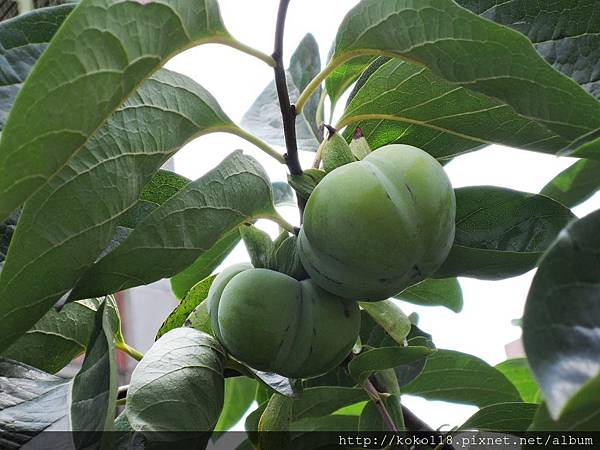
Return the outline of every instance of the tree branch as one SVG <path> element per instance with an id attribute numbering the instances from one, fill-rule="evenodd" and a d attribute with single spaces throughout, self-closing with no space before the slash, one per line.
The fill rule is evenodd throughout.
<path id="1" fill-rule="evenodd" d="M 399 432 L 385 405 L 382 400 L 379 392 L 372 383 L 368 377 L 363 384 L 364 389 L 370 398 L 374 403 L 382 419 L 384 424 L 389 431 L 394 432 Z"/>
<path id="2" fill-rule="evenodd" d="M 296 116 L 295 106 L 290 102 L 285 69 L 283 61 L 283 42 L 286 16 L 290 0 L 280 0 L 277 18 L 275 37 L 274 50 L 272 57 L 275 62 L 274 70 L 276 86 L 283 123 L 286 151 L 284 158 L 291 175 L 301 175 L 303 171 L 299 160 L 295 126 Z M 300 210 L 302 216 L 305 204 L 305 200 L 297 194 L 297 199 Z"/>

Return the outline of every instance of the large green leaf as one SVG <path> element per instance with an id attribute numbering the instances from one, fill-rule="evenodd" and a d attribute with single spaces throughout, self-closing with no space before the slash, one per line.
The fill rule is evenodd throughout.
<path id="1" fill-rule="evenodd" d="M 70 397 L 69 421 L 72 432 L 85 431 L 85 433 L 74 433 L 73 438 L 77 448 L 85 448 L 96 447 L 105 448 L 112 437 L 105 431 L 111 431 L 115 418 L 118 381 L 118 373 L 115 353 L 116 335 L 120 336 L 120 323 L 116 304 L 112 298 L 107 297 L 98 308 L 95 324 L 87 344 L 86 356 L 80 370 L 73 379 Z"/>
<path id="2" fill-rule="evenodd" d="M 403 386 L 409 383 L 420 375 L 424 368 L 427 360 L 423 358 L 412 363 L 399 366 L 394 369 L 398 386 Z M 431 336 L 413 324 L 407 338 L 407 345 L 410 347 L 425 347 L 434 350 L 436 349 Z"/>
<path id="3" fill-rule="evenodd" d="M 560 0 L 531 2 L 526 0 L 457 0 L 458 4 L 484 17 L 524 33 L 533 43 L 538 52 L 556 69 L 571 77 L 596 98 L 600 98 L 600 60 L 598 52 L 600 48 L 600 4 L 594 0 Z"/>
<path id="4" fill-rule="evenodd" d="M 545 250 L 549 247 L 560 230 L 575 217 L 570 210 L 559 203 L 547 197 L 493 186 L 475 186 L 456 189 L 456 234 L 454 244 L 446 261 L 434 276 L 441 278 L 459 276 L 466 276 L 485 279 L 500 279 L 518 275 L 534 268 Z"/>
<path id="5" fill-rule="evenodd" d="M 143 188 L 160 166 L 178 149 L 193 137 L 232 125 L 211 95 L 187 77 L 161 69 L 143 84 L 86 143 L 85 150 L 78 154 L 38 192 L 26 202 L 0 279 L 0 320 L 10 324 L 0 338 L 0 350 L 35 324 L 61 296 L 73 287 L 74 283 L 97 258 L 113 237 L 120 215 L 135 204 Z"/>
<path id="6" fill-rule="evenodd" d="M 474 356 L 450 350 L 438 350 L 427 358 L 424 369 L 416 379 L 402 388 L 402 393 L 421 396 L 427 399 L 469 404 L 482 407 L 496 403 L 513 402 L 520 402 L 521 398 L 517 390 L 503 374 L 482 360 Z"/>
<path id="7" fill-rule="evenodd" d="M 73 379 L 60 378 L 19 362 L 0 358 L 0 414 L 0 429 L 2 433 L 2 443 L 12 448 L 17 448 L 26 443 L 33 448 L 47 448 L 48 442 L 52 441 L 54 448 L 70 448 L 75 444 L 76 448 L 98 448 L 110 438 L 110 434 L 103 431 L 111 430 L 114 418 L 117 387 L 117 374 L 114 353 L 115 336 L 120 335 L 118 314 L 114 300 L 108 299 L 99 306 L 95 319 L 95 326 L 87 343 L 88 351 L 81 369 Z M 58 433 L 50 439 L 46 431 L 83 431 L 83 433 Z"/>
<path id="8" fill-rule="evenodd" d="M 330 415 L 319 417 L 310 417 L 304 418 L 292 423 L 289 429 L 293 432 L 292 439 L 292 446 L 293 450 L 303 450 L 330 449 L 333 443 L 335 449 L 340 447 L 338 437 L 355 436 L 359 425 L 359 417 L 351 415 Z M 348 439 L 348 446 L 352 446 L 356 441 L 352 441 Z M 335 441 L 332 438 L 332 433 L 337 433 L 333 436 Z"/>
<path id="9" fill-rule="evenodd" d="M 381 413 L 376 404 L 372 400 L 366 404 L 361 413 L 359 421 L 358 430 L 363 433 L 376 432 L 384 432 L 391 431 L 388 426 L 383 420 Z M 402 408 L 400 396 L 399 394 L 393 394 L 389 396 L 383 397 L 381 401 L 385 407 L 397 431 L 404 431 L 404 421 L 402 413 Z"/>
<path id="10" fill-rule="evenodd" d="M 538 405 L 534 403 L 528 403 L 507 402 L 487 406 L 482 408 L 467 420 L 459 429 L 464 430 L 473 430 L 497 432 L 505 432 L 526 431 L 531 424 L 538 408 Z"/>
<path id="11" fill-rule="evenodd" d="M 540 391 L 527 362 L 527 358 L 515 358 L 504 361 L 494 367 L 506 376 L 506 377 L 515 387 L 518 390 L 523 402 L 530 403 L 540 403 Z"/>
<path id="12" fill-rule="evenodd" d="M 71 156 L 83 149 L 91 137 L 125 99 L 150 75 L 174 55 L 194 45 L 215 42 L 233 45 L 234 40 L 224 28 L 216 0 L 201 0 L 190 3 L 184 0 L 150 0 L 142 2 L 134 0 L 83 0 L 69 16 L 37 63 L 22 89 L 5 126 L 0 143 L 0 170 L 4 175 L 0 180 L 0 218 L 4 218 L 61 169 Z"/>
<path id="13" fill-rule="evenodd" d="M 94 325 L 96 312 L 100 303 L 99 299 L 77 301 L 64 306 L 60 311 L 52 308 L 28 331 L 3 352 L 3 356 L 7 358 L 20 361 L 49 373 L 56 373 L 68 364 L 75 357 L 85 351 L 86 346 L 91 334 Z"/>
<path id="14" fill-rule="evenodd" d="M 523 321 L 523 341 L 530 366 L 544 394 L 545 400 L 553 418 L 557 418 L 567 402 L 586 383 L 600 373 L 600 340 L 597 333 L 600 328 L 600 236 L 598 232 L 600 225 L 600 210 L 576 221 L 562 231 L 551 248 L 544 257 L 532 282 L 526 303 Z"/>
<path id="15" fill-rule="evenodd" d="M 593 160 L 580 160 L 563 171 L 554 178 L 541 190 L 540 194 L 545 195 L 558 201 L 564 205 L 571 208 L 583 202 L 589 198 L 600 189 L 600 162 Z"/>
<path id="16" fill-rule="evenodd" d="M 521 116 L 535 121 L 548 128 L 568 141 L 572 141 L 589 134 L 581 143 L 593 139 L 600 125 L 600 103 L 587 93 L 572 80 L 554 70 L 535 50 L 528 39 L 520 33 L 482 18 L 460 7 L 452 0 L 363 0 L 347 14 L 338 31 L 331 66 L 336 66 L 354 57 L 371 54 L 397 57 L 421 64 L 437 75 L 456 85 L 476 91 L 509 105 Z M 598 157 L 598 143 L 587 145 L 586 154 Z"/>
<path id="17" fill-rule="evenodd" d="M 348 370 L 351 376 L 360 384 L 369 377 L 372 373 L 388 369 L 392 369 L 400 366 L 413 363 L 420 360 L 425 360 L 434 350 L 426 347 L 414 346 L 401 347 L 396 346 L 394 347 L 385 347 L 375 348 L 362 353 L 354 357 L 348 365 Z"/>
<path id="18" fill-rule="evenodd" d="M 329 75 L 325 81 L 325 87 L 333 108 L 342 95 L 346 92 L 353 83 L 358 80 L 361 75 L 374 60 L 376 58 L 372 56 L 364 56 L 349 60 L 339 66 Z"/>
<path id="19" fill-rule="evenodd" d="M 32 448 L 46 448 L 43 444 L 44 435 L 39 433 L 46 431 L 69 431 L 68 412 L 68 398 L 71 387 L 71 380 L 51 375 L 27 365 L 16 361 L 0 359 L 0 418 L 0 429 L 2 433 L 2 444 L 8 448 L 19 448 L 28 442 Z M 68 435 L 66 444 L 72 444 Z"/>
<path id="20" fill-rule="evenodd" d="M 253 403 L 257 385 L 256 381 L 246 377 L 240 376 L 225 379 L 224 407 L 214 430 L 217 432 L 222 431 L 226 431 L 239 422 Z"/>
<path id="21" fill-rule="evenodd" d="M 445 279 L 429 279 L 408 288 L 395 296 L 395 298 L 415 304 L 425 306 L 443 306 L 457 313 L 461 311 L 463 306 L 463 299 L 462 290 L 458 281 L 456 278 L 447 278 Z"/>
<path id="22" fill-rule="evenodd" d="M 144 187 L 137 202 L 129 209 L 119 217 L 118 225 L 133 229 L 150 213 L 190 182 L 187 178 L 167 170 L 159 170 L 148 182 Z"/>
<path id="23" fill-rule="evenodd" d="M 269 83 L 242 118 L 241 125 L 270 144 L 285 147 L 282 117 L 275 82 Z M 287 85 L 290 98 L 293 102 L 310 81 L 320 70 L 321 62 L 319 54 L 318 44 L 312 34 L 307 34 L 300 43 L 292 56 L 287 73 Z M 319 98 L 319 92 L 310 99 L 303 111 L 296 119 L 296 134 L 298 149 L 308 151 L 316 151 L 319 145 L 319 133 L 316 118 L 316 111 Z"/>
<path id="24" fill-rule="evenodd" d="M 338 124 L 341 128 L 350 124 L 347 134 L 359 126 L 373 149 L 389 143 L 401 143 L 418 146 L 437 158 L 447 158 L 494 143 L 544 152 L 556 153 L 569 144 L 570 140 L 562 138 L 541 125 L 518 114 L 507 104 L 449 82 L 422 66 L 395 59 L 377 69 L 357 92 L 347 107 Z"/>
<path id="25" fill-rule="evenodd" d="M 180 303 L 175 308 L 164 321 L 157 333 L 156 339 L 158 339 L 172 329 L 184 326 L 186 320 L 195 309 L 207 298 L 210 287 L 216 276 L 214 274 L 213 276 L 209 276 L 192 287 Z"/>
<path id="26" fill-rule="evenodd" d="M 561 412 L 560 416 L 556 421 L 552 418 L 545 403 L 540 405 L 530 428 L 533 431 L 557 431 L 561 432 L 574 431 L 600 431 L 600 408 L 597 407 L 600 402 L 600 376 L 597 376 L 590 380 L 576 393 L 567 402 Z"/>
<path id="27" fill-rule="evenodd" d="M 39 9 L 20 16 L 11 20 L 7 20 L 0 23 L 0 131 L 2 130 L 6 121 L 8 114 L 23 83 L 29 74 L 34 64 L 46 48 L 48 43 L 54 35 L 64 20 L 73 9 L 75 5 L 67 4 L 59 6 Z"/>
<path id="28" fill-rule="evenodd" d="M 356 403 L 361 401 L 368 400 L 368 396 L 364 390 L 359 388 L 335 387 L 331 386 L 329 387 L 317 387 L 305 389 L 302 394 L 294 403 L 293 407 L 294 419 L 299 419 L 309 417 L 318 417 L 330 414 L 345 406 Z"/>
<path id="29" fill-rule="evenodd" d="M 169 440 L 177 436 L 170 436 L 168 432 L 205 432 L 211 430 L 216 424 L 223 407 L 224 384 L 223 371 L 224 350 L 211 336 L 190 328 L 177 328 L 167 333 L 156 342 L 136 367 L 132 375 L 127 398 L 127 418 L 135 431 L 155 432 L 151 438 L 159 440 Z"/>
<path id="30" fill-rule="evenodd" d="M 406 338 L 410 331 L 411 325 L 410 321 L 398 305 L 398 302 L 391 299 L 375 302 L 360 302 L 361 307 L 380 328 L 387 336 L 395 341 L 398 345 L 403 345 Z M 363 328 L 361 323 L 361 333 Z M 364 313 L 360 316 L 364 317 Z"/>
<path id="31" fill-rule="evenodd" d="M 236 151 L 206 175 L 189 184 L 143 220 L 121 245 L 98 261 L 80 278 L 71 295 L 72 299 L 91 297 L 90 292 L 109 293 L 152 282 L 176 274 L 190 265 L 204 252 L 208 250 L 226 234 L 243 223 L 262 217 L 271 217 L 276 214 L 272 202 L 271 185 L 264 170 L 255 159 Z"/>

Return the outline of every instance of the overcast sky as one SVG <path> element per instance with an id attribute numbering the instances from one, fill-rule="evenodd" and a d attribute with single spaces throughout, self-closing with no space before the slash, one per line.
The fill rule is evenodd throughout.
<path id="1" fill-rule="evenodd" d="M 457 350 L 476 355 L 491 364 L 496 364 L 506 359 L 504 345 L 520 337 L 521 329 L 511 324 L 511 320 L 521 317 L 528 288 L 534 271 L 522 276 L 498 282 L 491 282 L 460 278 L 465 304 L 463 312 L 457 315 L 443 308 L 418 307 L 404 303 L 403 308 L 407 314 L 416 311 L 420 316 L 420 327 L 432 334 L 437 347 Z M 187 51 L 168 62 L 167 68 L 186 74 L 210 91 L 217 99 L 226 113 L 238 123 L 245 112 L 273 76 L 272 69 L 260 61 L 229 48 L 213 45 L 207 45 Z M 574 160 L 496 146 L 457 158 L 445 167 L 455 187 L 486 184 L 507 187 L 529 192 L 538 192 L 550 179 L 570 165 Z M 287 60 L 306 32 L 311 32 L 319 42 L 323 62 L 334 38 L 338 26 L 346 12 L 358 2 L 349 0 L 325 1 L 297 0 L 291 2 L 286 29 L 285 54 Z M 199 138 L 185 147 L 175 157 L 175 171 L 195 180 L 217 164 L 232 150 L 240 148 L 261 161 L 273 181 L 286 179 L 285 168 L 241 139 L 223 134 L 216 134 Z M 274 27 L 278 1 L 272 0 L 244 2 L 237 0 L 220 0 L 223 18 L 227 27 L 234 36 L 244 43 L 268 53 L 272 51 Z M 417 398 L 405 397 L 406 404 L 435 428 L 444 424 L 460 425 L 476 408 L 427 401 Z M 600 207 L 600 196 L 596 196 L 573 211 L 582 216 Z M 230 257 L 225 264 L 249 260 L 241 246 Z M 291 222 L 298 223 L 297 211 L 285 207 L 282 212 Z M 306 168 L 311 162 L 314 154 L 302 154 L 301 159 Z M 276 225 L 260 224 L 273 233 L 277 230 Z"/>

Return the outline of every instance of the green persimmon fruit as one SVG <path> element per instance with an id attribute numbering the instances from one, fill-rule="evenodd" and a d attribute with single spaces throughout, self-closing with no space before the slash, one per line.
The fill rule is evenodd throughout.
<path id="1" fill-rule="evenodd" d="M 208 298 L 213 332 L 232 356 L 257 370 L 272 372 L 291 378 L 309 378 L 325 373 L 342 362 L 350 352 L 357 339 L 360 327 L 360 313 L 356 302 L 343 299 L 324 290 L 309 279 L 300 281 L 282 273 L 266 269 L 253 268 L 247 264 L 233 266 L 220 273 L 211 287 Z"/>
<path id="2" fill-rule="evenodd" d="M 441 165 L 426 152 L 408 145 L 392 144 L 377 149 L 359 161 L 341 166 L 323 178 L 311 194 L 304 211 L 304 223 L 299 235 L 300 258 L 310 277 L 323 288 L 344 298 L 366 301 L 383 300 L 432 275 L 445 260 L 453 243 L 455 230 L 455 196 L 452 186 Z"/>

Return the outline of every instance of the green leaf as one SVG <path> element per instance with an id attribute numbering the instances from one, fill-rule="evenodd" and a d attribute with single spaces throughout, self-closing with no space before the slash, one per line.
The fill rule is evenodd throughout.
<path id="1" fill-rule="evenodd" d="M 156 173 L 144 187 L 140 195 L 140 199 L 161 205 L 191 182 L 191 180 L 176 173 L 171 171 L 161 169 Z"/>
<path id="2" fill-rule="evenodd" d="M 212 325 L 211 324 L 210 315 L 208 309 L 208 302 L 205 300 L 200 303 L 190 314 L 186 319 L 184 323 L 184 326 L 190 327 L 208 334 L 213 335 Z"/>
<path id="3" fill-rule="evenodd" d="M 238 228 L 235 228 L 220 239 L 208 250 L 204 252 L 188 267 L 174 276 L 170 278 L 171 287 L 173 292 L 178 299 L 184 298 L 192 287 L 210 275 L 225 259 L 240 241 L 240 234 Z"/>
<path id="4" fill-rule="evenodd" d="M 323 179 L 326 174 L 323 170 L 315 168 L 308 168 L 300 175 L 288 175 L 288 181 L 289 183 L 301 197 L 307 200 L 318 183 Z"/>
<path id="5" fill-rule="evenodd" d="M 561 412 L 559 420 L 553 420 L 545 403 L 540 405 L 530 430 L 533 431 L 557 431 L 561 432 L 574 431 L 596 431 L 600 430 L 600 410 L 598 407 L 600 400 L 600 375 L 590 380 L 568 400 Z"/>
<path id="6" fill-rule="evenodd" d="M 533 120 L 519 115 L 507 104 L 447 81 L 422 66 L 395 59 L 384 64 L 371 75 L 353 97 L 338 124 L 339 127 L 350 125 L 346 132 L 346 137 L 358 126 L 373 149 L 392 143 L 402 143 L 416 146 L 426 151 L 436 158 L 447 158 L 494 143 L 549 153 L 556 153 L 569 144 L 571 139 L 564 139 Z"/>
<path id="7" fill-rule="evenodd" d="M 526 358 L 517 358 L 507 360 L 495 366 L 496 369 L 503 373 L 506 377 L 516 387 L 524 403 L 540 403 L 540 390 L 532 374 L 528 364 Z"/>
<path id="8" fill-rule="evenodd" d="M 236 151 L 223 160 L 221 164 L 201 178 L 189 184 L 148 216 L 128 237 L 120 246 L 98 261 L 80 278 L 71 295 L 71 299 L 90 297 L 92 292 L 114 292 L 172 276 L 187 267 L 228 233 L 243 223 L 262 217 L 275 215 L 272 199 L 271 185 L 264 170 L 255 159 Z"/>
<path id="9" fill-rule="evenodd" d="M 525 34 L 534 44 L 537 51 L 556 69 L 573 79 L 594 96 L 600 99 L 600 61 L 595 52 L 600 46 L 600 22 L 596 19 L 600 14 L 600 6 L 595 0 L 580 0 L 575 3 L 571 0 L 561 0 L 549 2 L 531 2 L 520 0 L 458 0 L 457 3 L 488 19 L 510 27 Z"/>
<path id="10" fill-rule="evenodd" d="M 523 342 L 530 366 L 544 394 L 545 400 L 553 418 L 557 418 L 569 399 L 591 379 L 597 376 L 600 370 L 598 330 L 600 326 L 600 309 L 598 305 L 598 291 L 600 284 L 600 236 L 597 231 L 600 226 L 600 210 L 572 223 L 560 233 L 554 244 L 545 255 L 532 282 L 526 303 L 523 319 Z"/>
<path id="11" fill-rule="evenodd" d="M 373 59 L 365 69 L 360 75 L 355 84 L 347 100 L 346 107 L 348 106 L 357 93 L 367 81 L 379 68 L 391 59 L 387 57 L 381 56 Z M 356 58 L 355 60 L 359 60 L 361 58 Z M 350 60 L 349 63 L 350 63 L 354 60 Z"/>
<path id="12" fill-rule="evenodd" d="M 296 200 L 294 192 L 290 185 L 288 183 L 279 181 L 280 182 L 272 182 L 273 196 L 273 202 L 275 206 L 296 206 Z"/>
<path id="13" fill-rule="evenodd" d="M 28 331 L 3 352 L 3 356 L 7 358 L 20 361 L 49 373 L 56 373 L 72 361 L 75 357 L 84 352 L 94 325 L 96 312 L 100 303 L 99 298 L 74 302 L 66 305 L 60 310 L 52 308 Z"/>
<path id="14" fill-rule="evenodd" d="M 496 432 L 505 432 L 526 431 L 531 424 L 538 408 L 538 404 L 532 403 L 509 402 L 490 405 L 482 408 L 467 420 L 464 424 L 459 427 L 460 430 L 472 430 Z"/>
<path id="15" fill-rule="evenodd" d="M 225 379 L 224 407 L 215 428 L 216 432 L 229 430 L 233 426 L 240 421 L 253 402 L 257 384 L 256 381 L 246 377 L 240 376 Z"/>
<path id="16" fill-rule="evenodd" d="M 77 155 L 39 191 L 26 202 L 0 280 L 0 319 L 10 324 L 0 338 L 0 351 L 37 322 L 63 294 L 67 293 L 107 246 L 114 235 L 120 215 L 137 201 L 143 188 L 151 177 L 170 156 L 190 139 L 230 122 L 209 94 L 189 78 L 161 69 L 142 85 L 89 140 L 84 151 Z"/>
<path id="17" fill-rule="evenodd" d="M 273 145 L 285 147 L 282 117 L 275 82 L 269 83 L 244 115 L 241 121 L 242 126 L 260 138 Z M 291 58 L 290 65 L 286 73 L 288 93 L 292 103 L 297 99 L 300 93 L 310 81 L 320 70 L 320 59 L 318 45 L 312 34 L 307 34 L 300 43 Z M 320 93 L 320 88 L 317 93 L 312 97 L 302 112 L 296 119 L 296 133 L 298 149 L 308 151 L 316 151 L 319 145 L 319 132 L 316 117 L 316 111 Z"/>
<path id="18" fill-rule="evenodd" d="M 580 160 L 563 171 L 554 178 L 541 190 L 540 194 L 545 195 L 557 201 L 570 208 L 574 207 L 588 199 L 600 189 L 600 162 L 592 160 Z"/>
<path id="19" fill-rule="evenodd" d="M 392 369 L 400 366 L 413 363 L 417 361 L 426 359 L 429 355 L 436 351 L 426 347 L 410 346 L 408 347 L 382 347 L 368 350 L 354 357 L 348 365 L 348 369 L 351 376 L 360 384 L 368 378 L 372 373 L 388 369 Z"/>
<path id="20" fill-rule="evenodd" d="M 39 435 L 44 431 L 86 431 L 71 435 L 66 433 L 55 445 L 69 447 L 75 443 L 78 449 L 91 446 L 101 446 L 111 436 L 103 431 L 111 430 L 113 424 L 117 389 L 117 371 L 114 350 L 115 338 L 121 334 L 118 313 L 113 299 L 108 298 L 98 306 L 95 318 L 95 325 L 86 346 L 88 350 L 81 369 L 73 379 L 60 378 L 19 362 L 0 358 L 0 390 L 3 394 L 0 398 L 0 427 L 4 444 L 12 442 L 17 449 L 26 442 L 33 447 L 47 445 L 47 435 Z"/>
<path id="21" fill-rule="evenodd" d="M 338 65 L 353 57 L 365 55 L 382 55 L 401 58 L 420 64 L 458 87 L 464 87 L 500 101 L 508 105 L 523 117 L 533 120 L 569 141 L 573 141 L 591 132 L 586 140 L 594 138 L 593 133 L 600 127 L 600 103 L 582 89 L 573 81 L 560 74 L 544 61 L 525 36 L 515 31 L 482 18 L 460 7 L 452 0 L 363 0 L 347 14 L 338 31 L 331 66 Z M 586 150 L 588 155 L 598 155 L 598 146 L 594 142 Z"/>
<path id="22" fill-rule="evenodd" d="M 118 382 L 118 374 L 115 350 L 115 336 L 120 334 L 120 324 L 117 306 L 113 298 L 107 297 L 98 307 L 95 324 L 87 344 L 86 356 L 80 370 L 74 378 L 70 395 L 70 403 L 69 420 L 72 431 L 85 431 L 85 433 L 74 433 L 73 438 L 77 448 L 89 448 L 95 446 L 102 448 L 106 447 L 111 437 L 106 431 L 112 430 L 115 417 Z"/>
<path id="23" fill-rule="evenodd" d="M 366 311 L 373 320 L 395 341 L 402 346 L 410 330 L 411 325 L 409 320 L 394 300 L 388 299 L 383 301 L 373 302 L 359 302 L 362 309 Z"/>
<path id="24" fill-rule="evenodd" d="M 215 339 L 206 334 L 190 328 L 177 328 L 169 332 L 159 339 L 147 353 L 133 371 L 127 397 L 127 418 L 135 431 L 156 432 L 151 438 L 158 440 L 169 440 L 175 438 L 170 432 L 205 432 L 212 429 L 217 422 L 223 407 L 224 384 L 223 369 L 224 351 Z"/>
<path id="25" fill-rule="evenodd" d="M 119 225 L 133 229 L 148 215 L 186 185 L 190 182 L 190 180 L 173 172 L 160 169 L 148 182 L 141 192 L 139 200 L 129 209 L 119 217 Z"/>
<path id="26" fill-rule="evenodd" d="M 250 433 L 250 439 L 256 438 L 256 434 L 252 432 L 258 432 L 258 426 L 260 418 L 262 414 L 266 408 L 268 401 L 264 401 L 266 402 L 261 403 L 258 407 L 247 416 L 245 423 L 245 430 Z"/>
<path id="27" fill-rule="evenodd" d="M 323 432 L 331 432 L 339 433 L 343 436 L 348 435 L 354 436 L 358 428 L 359 417 L 351 415 L 331 415 L 320 417 L 307 417 L 292 423 L 290 429 L 293 433 L 292 446 L 293 450 L 305 450 L 324 449 L 331 448 L 332 441 L 331 434 Z"/>
<path id="28" fill-rule="evenodd" d="M 249 224 L 240 227 L 239 230 L 243 240 L 252 265 L 256 268 L 269 268 L 269 260 L 273 250 L 273 242 L 270 237 L 269 234 L 251 224 Z"/>
<path id="29" fill-rule="evenodd" d="M 0 415 L 0 426 L 3 444 L 10 448 L 19 448 L 28 442 L 33 447 L 44 448 L 42 431 L 61 431 L 69 430 L 68 411 L 68 397 L 70 392 L 72 381 L 67 379 L 48 374 L 25 364 L 15 361 L 0 359 Z M 67 444 L 72 445 L 69 436 Z"/>
<path id="30" fill-rule="evenodd" d="M 207 298 L 209 289 L 216 276 L 217 275 L 212 275 L 199 282 L 189 291 L 185 297 L 168 316 L 163 323 L 157 333 L 156 340 L 169 331 L 175 328 L 182 327 L 192 312 Z"/>
<path id="31" fill-rule="evenodd" d="M 339 99 L 362 74 L 376 58 L 372 56 L 362 56 L 350 60 L 340 65 L 329 75 L 325 81 L 325 87 L 333 108 L 334 108 Z"/>
<path id="32" fill-rule="evenodd" d="M 19 16 L 11 20 L 1 21 L 0 26 L 0 131 L 2 130 L 12 106 L 21 87 L 37 60 L 46 48 L 48 43 L 54 35 L 64 20 L 73 9 L 75 5 L 67 4 L 59 6 L 39 9 Z"/>
<path id="33" fill-rule="evenodd" d="M 354 404 L 343 407 L 339 409 L 332 413 L 334 415 L 349 415 L 360 416 L 362 412 L 368 401 L 363 401 Z"/>
<path id="34" fill-rule="evenodd" d="M 423 306 L 443 306 L 457 313 L 461 312 L 463 305 L 463 299 L 462 290 L 458 281 L 456 278 L 447 278 L 445 279 L 428 279 L 410 287 L 395 296 L 395 298 L 415 304 Z"/>
<path id="35" fill-rule="evenodd" d="M 475 186 L 456 189 L 456 232 L 454 244 L 447 259 L 435 275 L 438 278 L 464 276 L 494 280 L 520 275 L 534 268 L 545 250 L 549 247 L 561 229 L 575 217 L 570 210 L 553 200 L 543 196 L 492 186 Z"/>
<path id="36" fill-rule="evenodd" d="M 293 442 L 294 449 L 310 449 L 319 448 L 310 438 L 317 440 L 320 438 L 319 433 L 314 433 L 327 431 L 331 432 L 344 431 L 356 431 L 358 424 L 359 418 L 355 416 L 337 415 L 332 416 L 314 417 L 307 417 L 292 423 L 290 430 L 300 433 L 295 438 Z M 321 435 L 321 439 L 328 438 L 325 436 Z"/>
<path id="37" fill-rule="evenodd" d="M 402 393 L 420 396 L 427 399 L 469 404 L 482 407 L 497 403 L 514 402 L 520 402 L 521 398 L 516 389 L 502 373 L 482 360 L 474 356 L 450 350 L 438 350 L 427 358 L 424 369 L 416 379 L 402 388 Z"/>
<path id="38" fill-rule="evenodd" d="M 403 386 L 409 383 L 419 376 L 424 369 L 427 359 L 415 360 L 415 362 L 394 368 L 394 372 L 396 376 L 396 380 L 399 386 Z M 436 347 L 433 342 L 431 335 L 423 331 L 413 324 L 411 324 L 411 329 L 409 334 L 407 337 L 407 343 L 409 347 L 425 347 L 436 351 Z"/>
<path id="39" fill-rule="evenodd" d="M 368 400 L 368 396 L 364 390 L 359 388 L 337 387 L 316 387 L 303 390 L 303 395 L 295 401 L 293 406 L 294 420 L 309 417 L 318 417 L 330 414 L 345 406 L 356 403 L 361 401 Z"/>
<path id="40" fill-rule="evenodd" d="M 166 3 L 156 0 L 150 0 L 143 3 L 133 0 L 83 0 L 70 15 L 39 60 L 17 98 L 3 132 L 0 144 L 0 172 L 5 174 L 0 181 L 0 218 L 4 218 L 46 182 L 75 154 L 89 152 L 85 147 L 89 139 L 140 84 L 174 55 L 194 45 L 216 42 L 232 45 L 233 39 L 224 28 L 216 0 L 202 0 L 192 3 L 177 1 Z"/>
<path id="41" fill-rule="evenodd" d="M 378 409 L 374 402 L 370 401 L 365 406 L 360 416 L 358 427 L 358 432 L 387 432 L 391 431 L 384 422 Z M 404 429 L 404 421 L 402 413 L 402 409 L 400 399 L 400 395 L 396 394 L 382 397 L 382 402 L 389 414 L 397 430 L 402 432 Z"/>

